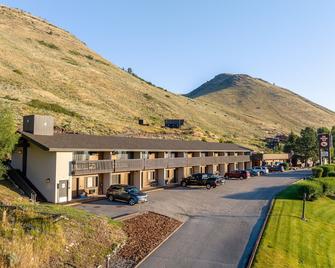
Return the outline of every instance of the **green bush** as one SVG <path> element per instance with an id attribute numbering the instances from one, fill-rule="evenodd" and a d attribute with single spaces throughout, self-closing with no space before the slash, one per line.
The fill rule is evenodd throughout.
<path id="1" fill-rule="evenodd" d="M 322 177 L 323 172 L 323 168 L 319 167 L 315 167 L 313 168 L 312 169 L 313 176 L 314 178 L 318 178 Z"/>
<path id="2" fill-rule="evenodd" d="M 60 104 L 44 102 L 36 99 L 34 99 L 27 103 L 27 104 L 32 107 L 40 109 L 42 109 L 58 113 L 60 113 L 71 116 L 76 117 L 81 117 L 79 114 L 73 111 L 71 111 L 59 105 Z"/>
<path id="3" fill-rule="evenodd" d="M 301 197 L 303 193 L 306 192 L 307 196 L 307 200 L 314 200 L 322 196 L 323 196 L 323 188 L 322 184 L 315 180 L 307 180 L 300 183 L 301 187 Z"/>
<path id="4" fill-rule="evenodd" d="M 51 43 L 49 43 L 43 40 L 37 40 L 37 42 L 41 45 L 45 46 L 52 49 L 59 50 L 59 48 L 55 45 Z"/>
<path id="5" fill-rule="evenodd" d="M 328 177 L 335 177 L 335 171 L 331 171 L 328 173 Z"/>
<path id="6" fill-rule="evenodd" d="M 281 165 L 283 166 L 285 170 L 288 170 L 289 168 L 289 163 L 285 162 Z"/>
<path id="7" fill-rule="evenodd" d="M 321 165 L 323 166 L 319 166 L 323 169 L 322 177 L 328 177 L 328 173 L 335 170 L 335 169 L 333 165 Z"/>
<path id="8" fill-rule="evenodd" d="M 315 180 L 315 181 L 321 184 L 323 189 L 323 193 L 326 195 L 334 195 L 335 193 L 335 179 L 329 178 L 323 178 Z"/>

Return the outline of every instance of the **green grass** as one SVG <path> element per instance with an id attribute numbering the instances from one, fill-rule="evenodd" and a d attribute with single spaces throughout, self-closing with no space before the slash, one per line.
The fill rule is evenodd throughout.
<path id="1" fill-rule="evenodd" d="M 42 101 L 35 99 L 34 99 L 29 102 L 28 103 L 29 106 L 36 108 L 54 112 L 59 113 L 66 114 L 64 115 L 72 116 L 80 118 L 81 116 L 77 113 L 73 111 L 67 109 L 63 107 L 58 104 L 54 103 L 50 103 Z"/>
<path id="2" fill-rule="evenodd" d="M 300 188 L 300 183 L 295 183 L 279 194 L 276 200 L 258 252 L 253 267 L 267 268 L 294 267 L 335 267 L 335 200 L 329 197 L 324 197 L 312 202 L 307 202 L 306 208 L 306 215 L 307 221 L 300 220 L 302 209 L 302 201 L 298 199 Z"/>

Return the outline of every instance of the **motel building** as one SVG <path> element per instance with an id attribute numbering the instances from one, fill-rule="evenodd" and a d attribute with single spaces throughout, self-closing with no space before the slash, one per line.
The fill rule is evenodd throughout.
<path id="1" fill-rule="evenodd" d="M 34 185 L 47 201 L 55 203 L 64 203 L 80 197 L 83 192 L 90 196 L 104 195 L 111 184 L 127 184 L 136 186 L 143 191 L 153 188 L 179 184 L 183 178 L 194 173 L 211 173 L 223 175 L 228 171 L 251 168 L 250 149 L 234 144 L 217 143 L 209 142 L 138 138 L 115 136 L 102 136 L 71 134 L 60 134 L 54 133 L 54 121 L 51 116 L 31 115 L 23 117 L 23 129 L 19 143 L 12 155 L 11 166 L 15 169 L 27 180 Z"/>

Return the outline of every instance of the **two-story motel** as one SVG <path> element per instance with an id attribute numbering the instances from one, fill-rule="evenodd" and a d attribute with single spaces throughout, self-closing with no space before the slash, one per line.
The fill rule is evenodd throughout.
<path id="1" fill-rule="evenodd" d="M 228 170 L 251 168 L 250 150 L 236 144 L 158 139 L 136 138 L 116 136 L 102 136 L 71 134 L 60 134 L 54 133 L 53 117 L 33 115 L 24 117 L 20 142 L 12 156 L 12 167 L 21 171 L 24 176 L 41 192 L 48 201 L 56 203 L 67 202 L 80 196 L 84 191 L 89 195 L 104 195 L 108 187 L 113 184 L 127 184 L 134 185 L 143 190 L 167 185 L 180 183 L 181 179 L 196 172 L 217 173 L 222 175 Z"/>

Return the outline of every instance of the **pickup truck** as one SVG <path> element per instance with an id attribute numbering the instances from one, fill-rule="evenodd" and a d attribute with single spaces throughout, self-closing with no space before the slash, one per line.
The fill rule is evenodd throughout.
<path id="1" fill-rule="evenodd" d="M 181 182 L 181 186 L 186 187 L 189 185 L 205 186 L 207 189 L 214 188 L 219 185 L 223 184 L 224 182 L 222 178 L 216 175 L 204 173 L 195 173 L 197 174 L 192 174 L 191 176 L 184 178 Z"/>

